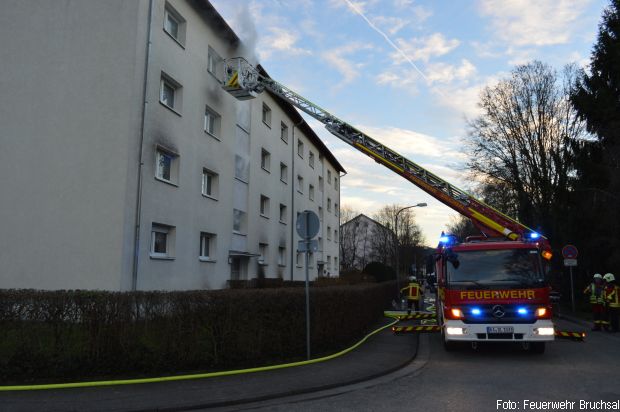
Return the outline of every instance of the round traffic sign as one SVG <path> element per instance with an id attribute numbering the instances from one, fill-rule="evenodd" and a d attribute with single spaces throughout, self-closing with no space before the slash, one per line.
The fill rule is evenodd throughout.
<path id="1" fill-rule="evenodd" d="M 304 239 L 311 239 L 315 237 L 319 232 L 320 224 L 319 218 L 315 212 L 309 210 L 305 210 L 305 211 L 299 214 L 297 218 L 296 225 L 296 229 L 299 236 Z"/>
<path id="2" fill-rule="evenodd" d="M 565 245 L 562 249 L 562 254 L 565 259 L 576 259 L 578 255 L 578 251 L 576 247 L 573 245 Z"/>

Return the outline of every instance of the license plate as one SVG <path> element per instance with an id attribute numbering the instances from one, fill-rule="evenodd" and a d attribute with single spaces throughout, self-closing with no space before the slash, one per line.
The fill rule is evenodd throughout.
<path id="1" fill-rule="evenodd" d="M 514 329 L 511 325 L 510 327 L 487 327 L 487 333 L 490 334 L 505 334 L 514 333 Z"/>

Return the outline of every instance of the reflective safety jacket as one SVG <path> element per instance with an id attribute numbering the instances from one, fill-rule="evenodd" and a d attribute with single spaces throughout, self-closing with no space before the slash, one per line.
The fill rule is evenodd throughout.
<path id="1" fill-rule="evenodd" d="M 584 289 L 584 294 L 590 294 L 590 304 L 605 304 L 605 288 L 602 284 L 598 286 L 593 282 Z"/>
<path id="2" fill-rule="evenodd" d="M 401 294 L 405 293 L 408 295 L 406 296 L 408 300 L 419 300 L 420 298 L 420 285 L 416 282 L 410 282 L 408 285 L 400 290 Z"/>
<path id="3" fill-rule="evenodd" d="M 609 307 L 614 308 L 620 308 L 620 287 L 616 285 L 608 285 L 605 291 L 605 299 Z"/>

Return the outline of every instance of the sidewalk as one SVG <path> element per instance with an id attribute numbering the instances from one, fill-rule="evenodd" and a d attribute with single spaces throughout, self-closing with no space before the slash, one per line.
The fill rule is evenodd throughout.
<path id="1" fill-rule="evenodd" d="M 410 363 L 416 355 L 418 347 L 418 335 L 394 336 L 389 328 L 372 337 L 365 343 L 348 354 L 332 360 L 309 365 L 272 371 L 205 379 L 148 384 L 55 390 L 0 392 L 0 403 L 2 411 L 139 411 L 151 410 L 166 411 L 203 408 L 239 404 L 317 391 L 371 379 L 394 371 Z M 388 324 L 387 319 L 380 324 Z"/>

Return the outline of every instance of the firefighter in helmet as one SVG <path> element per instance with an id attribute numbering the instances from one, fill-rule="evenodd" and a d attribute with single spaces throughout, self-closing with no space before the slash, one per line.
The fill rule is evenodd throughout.
<path id="1" fill-rule="evenodd" d="M 589 300 L 591 305 L 593 317 L 594 325 L 592 329 L 594 331 L 598 331 L 605 327 L 607 322 L 606 318 L 605 303 L 605 288 L 603 276 L 598 273 L 594 274 L 592 283 L 584 289 L 584 294 L 589 295 Z"/>
<path id="2" fill-rule="evenodd" d="M 414 276 L 410 276 L 408 285 L 400 290 L 401 294 L 405 296 L 407 300 L 407 308 L 408 306 L 407 314 L 411 314 L 412 304 L 415 310 L 415 311 L 419 311 L 420 305 L 419 306 L 420 298 L 420 285 Z"/>
<path id="3" fill-rule="evenodd" d="M 609 322 L 609 327 L 608 331 L 614 333 L 619 331 L 619 321 L 618 317 L 620 313 L 620 287 L 616 284 L 615 276 L 611 273 L 607 273 L 603 277 L 607 285 L 605 289 L 605 300 L 607 305 L 607 309 Z"/>

